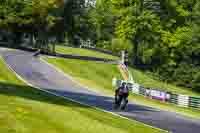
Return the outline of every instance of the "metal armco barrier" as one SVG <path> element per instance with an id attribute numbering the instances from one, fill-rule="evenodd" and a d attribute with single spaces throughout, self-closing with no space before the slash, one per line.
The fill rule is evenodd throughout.
<path id="1" fill-rule="evenodd" d="M 179 95 L 175 94 L 170 93 L 169 96 L 170 94 L 169 102 L 174 104 L 178 104 L 178 96 Z"/>
<path id="2" fill-rule="evenodd" d="M 178 95 L 178 105 L 184 107 L 188 107 L 189 100 L 189 96 L 183 95 Z"/>
<path id="3" fill-rule="evenodd" d="M 188 107 L 198 109 L 200 109 L 200 97 L 193 97 L 185 95 L 170 93 L 172 92 L 166 92 L 162 90 L 150 88 L 147 89 L 140 85 L 136 83 L 131 83 L 127 81 L 123 80 L 117 80 L 116 78 L 114 79 L 113 80 L 113 85 L 114 87 L 118 87 L 124 82 L 126 82 L 128 87 L 132 92 L 133 93 L 154 99 L 163 101 L 171 103 L 181 107 Z"/>
<path id="4" fill-rule="evenodd" d="M 146 89 L 140 86 L 139 89 L 139 94 L 142 95 L 146 96 Z"/>
<path id="5" fill-rule="evenodd" d="M 200 108 L 200 97 L 189 97 L 189 102 L 188 106 L 194 108 Z"/>
<path id="6" fill-rule="evenodd" d="M 118 67 L 121 74 L 124 79 L 125 80 L 118 80 L 115 78 L 114 78 L 112 83 L 114 87 L 119 87 L 124 82 L 126 82 L 129 89 L 130 90 L 134 93 L 140 95 L 144 95 L 142 96 L 148 97 L 152 99 L 160 100 L 164 102 L 168 102 L 176 105 L 182 107 L 188 107 L 198 109 L 200 110 L 200 97 L 194 97 L 180 94 L 176 94 L 171 92 L 167 92 L 159 89 L 151 88 L 146 88 L 134 82 L 133 78 L 131 73 L 129 71 L 127 66 L 123 64 L 123 54 L 122 56 L 122 63 L 119 64 Z"/>

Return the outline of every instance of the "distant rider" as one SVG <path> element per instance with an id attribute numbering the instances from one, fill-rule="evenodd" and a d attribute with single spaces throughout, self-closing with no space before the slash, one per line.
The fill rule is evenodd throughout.
<path id="1" fill-rule="evenodd" d="M 115 95 L 115 102 L 116 108 L 119 107 L 120 107 L 122 101 L 124 101 L 124 103 L 121 107 L 121 108 L 123 111 L 126 107 L 128 103 L 129 90 L 128 87 L 127 87 L 125 82 L 123 82 L 121 86 L 117 89 L 116 88 Z"/>
<path id="2" fill-rule="evenodd" d="M 41 53 L 41 50 L 39 48 L 34 54 L 33 56 L 36 57 Z"/>

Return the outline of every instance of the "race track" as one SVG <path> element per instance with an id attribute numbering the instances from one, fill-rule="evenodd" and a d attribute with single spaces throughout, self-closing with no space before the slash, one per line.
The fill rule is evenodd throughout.
<path id="1" fill-rule="evenodd" d="M 175 133 L 200 133 L 200 120 L 191 119 L 181 115 L 172 112 L 162 111 L 152 108 L 135 104 L 130 102 L 127 110 L 123 112 L 117 111 L 112 110 L 113 97 L 111 97 L 88 90 L 74 82 L 70 78 L 59 72 L 49 65 L 42 61 L 37 58 L 33 58 L 32 53 L 17 50 L 9 51 L 5 50 L 1 51 L 0 49 L 0 53 L 8 65 L 19 75 L 28 82 L 35 86 L 36 86 L 44 90 L 47 90 L 58 95 L 62 96 L 93 106 L 109 111 L 119 114 L 128 118 L 136 120 L 152 126 L 154 126 Z"/>

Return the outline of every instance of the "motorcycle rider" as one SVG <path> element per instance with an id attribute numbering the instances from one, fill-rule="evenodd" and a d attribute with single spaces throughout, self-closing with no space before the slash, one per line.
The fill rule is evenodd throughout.
<path id="1" fill-rule="evenodd" d="M 122 111 L 123 110 L 127 107 L 126 106 L 128 103 L 129 90 L 125 82 L 123 82 L 121 86 L 115 90 L 115 108 L 116 108 L 120 107 L 122 101 L 124 100 L 124 104 L 121 106 Z"/>

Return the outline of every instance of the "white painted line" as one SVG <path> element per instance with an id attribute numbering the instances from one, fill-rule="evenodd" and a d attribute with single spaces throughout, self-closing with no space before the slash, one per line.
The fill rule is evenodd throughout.
<path id="1" fill-rule="evenodd" d="M 84 88 L 88 90 L 91 90 L 90 87 L 87 86 L 80 83 L 71 76 L 64 72 L 60 69 L 53 65 L 44 60 L 45 59 L 40 58 L 40 60 L 44 63 L 48 65 L 54 69 L 58 72 L 60 73 L 69 79 L 77 85 L 82 88 Z M 93 89 L 96 91 L 94 92 L 99 92 L 101 91 L 97 91 L 97 89 Z M 105 95 L 108 96 L 110 95 Z"/>
<path id="2" fill-rule="evenodd" d="M 100 111 L 108 113 L 121 118 L 128 120 L 132 122 L 136 122 L 140 124 L 151 128 L 154 129 L 166 132 L 169 132 L 167 131 L 166 130 L 151 126 L 141 122 L 134 120 L 128 118 L 112 112 L 104 110 L 100 108 L 92 106 L 88 104 L 82 103 L 78 101 L 74 100 L 70 98 L 68 98 L 64 96 L 56 94 L 47 90 L 44 90 L 34 85 L 33 85 L 25 80 L 18 74 L 17 73 L 14 69 L 12 69 L 10 65 L 6 63 L 7 62 L 3 59 L 2 59 L 3 61 L 14 74 L 22 81 L 28 85 L 39 90 L 50 94 L 55 96 L 60 97 L 67 100 L 77 103 L 81 104 L 82 105 L 87 106 Z M 59 72 L 60 72 L 71 79 L 72 79 L 73 82 L 77 83 L 77 81 L 73 80 L 73 78 L 72 78 L 68 75 L 56 67 L 46 62 L 45 60 L 41 59 L 42 61 L 48 65 L 49 65 L 54 68 Z M 78 85 L 81 85 L 79 82 Z"/>
<path id="3" fill-rule="evenodd" d="M 137 122 L 148 127 L 150 127 L 154 129 L 157 129 L 162 131 L 169 132 L 167 131 L 166 130 L 151 126 L 141 122 L 134 120 L 128 118 L 112 112 L 104 110 L 100 108 L 95 107 L 84 103 L 82 103 L 78 101 L 76 101 L 72 99 L 61 96 L 62 97 L 66 99 L 70 99 L 70 100 L 78 103 L 84 105 L 88 106 L 101 111 L 109 113 L 122 118 L 125 119 L 129 120 L 130 121 Z M 87 87 L 89 91 L 90 90 L 89 87 L 85 86 L 81 84 L 75 80 L 73 79 L 74 78 L 65 73 L 60 69 L 44 60 L 45 59 L 40 58 L 41 60 L 42 61 L 48 65 L 53 68 L 57 71 L 64 75 L 75 83 L 79 85 L 80 87 L 85 88 L 87 89 Z"/>
<path id="4" fill-rule="evenodd" d="M 16 77 L 24 83 L 32 87 L 35 87 L 29 83 L 25 80 L 12 69 L 10 65 L 7 64 L 5 60 L 1 57 L 0 57 L 5 65 L 6 65 L 8 69 L 16 75 Z"/>

